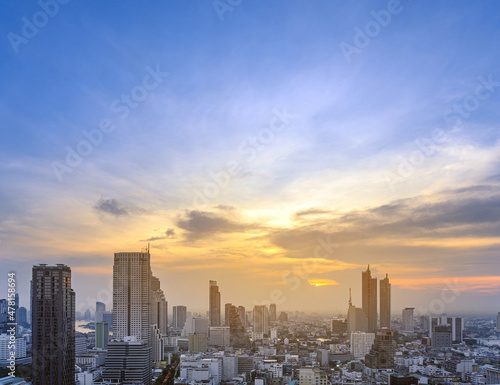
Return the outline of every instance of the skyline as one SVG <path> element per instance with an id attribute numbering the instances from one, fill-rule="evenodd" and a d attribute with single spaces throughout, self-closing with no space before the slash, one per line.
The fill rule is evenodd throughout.
<path id="1" fill-rule="evenodd" d="M 250 308 L 270 299 L 280 309 L 315 311 L 327 309 L 333 313 L 346 313 L 350 287 L 355 305 L 361 307 L 361 274 L 369 263 L 376 278 L 390 277 L 393 315 L 407 307 L 426 308 L 441 301 L 445 314 L 498 312 L 500 289 L 500 165 L 499 161 L 500 57 L 497 48 L 500 4 L 491 0 L 476 4 L 460 1 L 425 4 L 407 1 L 347 3 L 280 1 L 265 5 L 245 2 L 222 14 L 211 2 L 174 0 L 164 3 L 142 5 L 129 1 L 114 4 L 63 2 L 25 43 L 13 43 L 13 34 L 23 37 L 23 26 L 43 9 L 38 3 L 1 3 L 1 16 L 2 132 L 0 151 L 0 256 L 4 270 L 17 272 L 21 306 L 29 307 L 29 281 L 32 265 L 62 263 L 71 267 L 77 306 L 112 286 L 113 254 L 121 252 L 138 252 L 150 242 L 152 267 L 169 304 L 208 310 L 207 281 L 218 281 L 222 304 L 233 303 Z M 286 300 L 281 304 L 269 298 L 277 289 Z M 0 275 L 0 287 L 5 293 L 7 274 Z"/>

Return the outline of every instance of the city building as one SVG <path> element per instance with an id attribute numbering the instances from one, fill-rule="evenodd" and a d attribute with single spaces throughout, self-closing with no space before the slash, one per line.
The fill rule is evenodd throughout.
<path id="1" fill-rule="evenodd" d="M 68 385 L 73 385 L 75 378 L 75 294 L 71 287 L 71 269 L 62 263 L 55 266 L 49 266 L 45 264 L 32 266 L 32 345 L 33 385 L 45 385 L 49 384 Z"/>
<path id="2" fill-rule="evenodd" d="M 500 332 L 500 312 L 498 312 L 496 320 L 496 330 Z"/>
<path id="3" fill-rule="evenodd" d="M 377 331 L 374 342 L 372 348 L 369 353 L 365 357 L 365 365 L 372 369 L 390 369 L 394 368 L 394 349 L 392 337 L 392 330 L 385 328 Z"/>
<path id="4" fill-rule="evenodd" d="M 431 346 L 437 348 L 450 348 L 452 345 L 452 329 L 451 325 L 445 324 L 440 325 L 434 325 L 431 340 Z"/>
<path id="5" fill-rule="evenodd" d="M 221 326 L 221 298 L 218 285 L 217 287 L 217 281 L 210 280 L 209 283 L 209 326 Z"/>
<path id="6" fill-rule="evenodd" d="M 212 346 L 229 346 L 230 344 L 230 327 L 228 326 L 220 326 L 218 327 L 210 327 L 209 338 L 209 345 Z"/>
<path id="7" fill-rule="evenodd" d="M 272 303 L 271 305 L 270 303 L 269 312 L 270 322 L 274 322 L 277 321 L 277 311 L 276 304 Z"/>
<path id="8" fill-rule="evenodd" d="M 138 340 L 135 336 L 109 341 L 107 355 L 105 361 L 105 367 L 102 376 L 105 384 L 133 385 L 140 384 L 151 384 L 152 378 L 152 373 L 150 364 L 152 355 L 152 349 L 146 341 Z"/>
<path id="9" fill-rule="evenodd" d="M 404 308 L 402 312 L 402 330 L 408 332 L 413 332 L 415 327 L 414 322 L 414 308 Z"/>
<path id="10" fill-rule="evenodd" d="M 369 264 L 366 271 L 362 273 L 362 308 L 366 315 L 368 323 L 368 332 L 372 333 L 376 332 L 378 328 L 377 297 L 377 278 L 372 278 L 370 268 L 369 270 Z"/>
<path id="11" fill-rule="evenodd" d="M 368 332 L 368 319 L 365 312 L 362 308 L 355 307 L 352 303 L 351 290 L 349 290 L 349 302 L 347 322 L 347 329 L 348 335 L 355 331 L 364 332 Z"/>
<path id="12" fill-rule="evenodd" d="M 245 329 L 247 325 L 246 314 L 245 307 L 241 306 L 238 306 L 238 312 L 242 326 L 243 326 Z"/>
<path id="13" fill-rule="evenodd" d="M 95 323 L 104 321 L 103 320 L 104 313 L 106 310 L 106 305 L 102 302 L 96 302 Z"/>
<path id="14" fill-rule="evenodd" d="M 332 333 L 332 334 L 342 336 L 342 335 L 347 333 L 348 331 L 348 323 L 347 318 L 332 318 L 331 321 L 330 329 Z"/>
<path id="15" fill-rule="evenodd" d="M 189 334 L 188 339 L 188 350 L 191 352 L 206 352 L 207 350 L 207 335 L 204 333 L 197 333 L 195 334 Z"/>
<path id="16" fill-rule="evenodd" d="M 157 326 L 163 336 L 168 336 L 168 302 L 167 302 L 163 291 L 160 287 L 160 283 L 159 279 L 151 275 L 151 324 Z"/>
<path id="17" fill-rule="evenodd" d="M 391 328 L 391 286 L 387 273 L 385 278 L 380 280 L 380 328 Z"/>
<path id="18" fill-rule="evenodd" d="M 9 347 L 11 340 L 11 335 L 9 334 L 0 334 L 0 361 L 10 361 L 11 355 L 11 350 Z M 15 358 L 22 358 L 26 357 L 26 339 L 22 337 L 12 337 L 15 338 L 14 346 L 15 348 Z"/>
<path id="19" fill-rule="evenodd" d="M 330 383 L 328 375 L 318 367 L 304 367 L 299 369 L 298 368 L 299 374 L 299 385 L 330 385 Z"/>
<path id="20" fill-rule="evenodd" d="M 351 352 L 355 359 L 364 359 L 366 355 L 370 352 L 375 339 L 375 334 L 373 333 L 355 331 L 350 334 L 350 344 Z"/>
<path id="21" fill-rule="evenodd" d="M 95 324 L 95 347 L 101 349 L 107 349 L 109 337 L 109 326 L 108 322 L 99 322 Z"/>
<path id="22" fill-rule="evenodd" d="M 188 307 L 179 305 L 173 307 L 173 327 L 178 329 L 182 329 L 184 326 L 186 321 L 187 313 L 187 308 Z"/>
<path id="23" fill-rule="evenodd" d="M 148 250 L 145 252 L 131 252 L 115 253 L 114 257 L 113 276 L 113 335 L 114 339 L 122 339 L 126 337 L 136 337 L 138 341 L 146 341 L 147 344 L 151 344 L 151 301 L 150 303 L 151 291 L 150 254 Z"/>
<path id="24" fill-rule="evenodd" d="M 225 306 L 225 311 L 224 316 L 225 314 L 225 320 L 224 324 L 225 326 L 229 326 L 230 322 L 230 311 L 232 304 L 230 303 L 226 303 Z"/>

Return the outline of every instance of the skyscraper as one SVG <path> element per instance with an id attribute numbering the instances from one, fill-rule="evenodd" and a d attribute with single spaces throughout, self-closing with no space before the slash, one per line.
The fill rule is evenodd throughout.
<path id="1" fill-rule="evenodd" d="M 168 302 L 167 302 L 163 291 L 160 287 L 160 283 L 159 279 L 151 275 L 151 324 L 157 326 L 162 336 L 168 336 Z"/>
<path id="2" fill-rule="evenodd" d="M 391 286 L 387 273 L 386 277 L 380 281 L 380 328 L 391 328 Z"/>
<path id="3" fill-rule="evenodd" d="M 255 305 L 253 312 L 253 329 L 254 333 L 260 333 L 267 334 L 269 331 L 269 311 L 266 305 Z"/>
<path id="4" fill-rule="evenodd" d="M 209 326 L 221 326 L 221 298 L 218 285 L 217 287 L 217 281 L 209 281 Z"/>
<path id="5" fill-rule="evenodd" d="M 497 315 L 496 330 L 499 331 L 500 331 L 500 313 L 499 311 Z"/>
<path id="6" fill-rule="evenodd" d="M 377 332 L 378 317 L 377 308 L 377 278 L 371 278 L 371 272 L 368 265 L 368 270 L 362 273 L 362 308 L 365 313 L 367 317 L 368 323 L 368 332 L 373 333 Z"/>
<path id="7" fill-rule="evenodd" d="M 402 312 L 402 330 L 404 331 L 413 332 L 414 330 L 414 308 L 404 308 Z"/>
<path id="8" fill-rule="evenodd" d="M 246 314 L 245 307 L 242 306 L 238 306 L 238 313 L 243 327 L 246 328 L 247 324 L 246 319 Z"/>
<path id="9" fill-rule="evenodd" d="M 226 326 L 230 326 L 231 311 L 231 307 L 234 306 L 230 303 L 226 303 L 225 306 L 225 320 L 224 325 Z"/>
<path id="10" fill-rule="evenodd" d="M 187 311 L 187 307 L 185 306 L 174 306 L 173 309 L 173 327 L 176 328 L 182 329 L 183 328 L 186 321 Z"/>
<path id="11" fill-rule="evenodd" d="M 151 342 L 151 290 L 150 255 L 147 250 L 146 252 L 131 252 L 115 253 L 113 271 L 113 335 L 115 339 L 121 339 L 130 336 L 135 336 L 138 341 L 146 341 L 149 345 Z"/>
<path id="12" fill-rule="evenodd" d="M 351 292 L 349 288 L 349 302 L 347 322 L 347 332 L 349 337 L 353 332 L 368 332 L 368 320 L 366 315 L 362 308 L 355 307 L 352 303 Z"/>
<path id="13" fill-rule="evenodd" d="M 33 371 L 33 385 L 73 385 L 75 381 L 75 294 L 71 287 L 71 269 L 62 263 L 55 266 L 48 266 L 44 264 L 33 266 L 32 273 L 32 280 L 33 284 L 32 295 Z"/>
<path id="14" fill-rule="evenodd" d="M 276 312 L 277 314 L 276 304 L 272 303 L 271 305 L 270 303 L 269 313 L 270 311 L 270 321 L 273 322 L 277 320 L 277 317 Z"/>
<path id="15" fill-rule="evenodd" d="M 96 302 L 95 323 L 96 321 L 96 323 L 104 321 L 103 320 L 103 315 L 106 310 L 106 307 L 104 303 L 102 302 Z"/>
<path id="16" fill-rule="evenodd" d="M 108 322 L 99 322 L 95 323 L 95 347 L 101 349 L 107 349 L 109 337 L 109 326 Z"/>
<path id="17" fill-rule="evenodd" d="M 369 354 L 366 355 L 365 360 L 365 365 L 370 368 L 375 369 L 390 369 L 394 367 L 394 349 L 392 339 L 392 330 L 385 328 L 379 330 L 375 335 L 375 339 L 372 347 Z"/>

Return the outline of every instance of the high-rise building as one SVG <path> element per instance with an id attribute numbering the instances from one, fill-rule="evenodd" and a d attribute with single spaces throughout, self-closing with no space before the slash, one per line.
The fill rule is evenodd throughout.
<path id="1" fill-rule="evenodd" d="M 365 313 L 367 317 L 368 323 L 368 332 L 373 333 L 377 332 L 378 327 L 377 298 L 377 278 L 371 278 L 371 272 L 368 265 L 367 271 L 362 272 L 362 308 Z"/>
<path id="2" fill-rule="evenodd" d="M 380 280 L 380 328 L 391 328 L 391 286 L 387 273 L 385 278 Z"/>
<path id="3" fill-rule="evenodd" d="M 288 314 L 285 312 L 281 312 L 279 317 L 279 321 L 280 323 L 287 322 L 288 322 Z"/>
<path id="4" fill-rule="evenodd" d="M 209 345 L 212 346 L 229 346 L 230 344 L 230 327 L 228 326 L 220 326 L 218 327 L 210 327 L 209 341 Z"/>
<path id="5" fill-rule="evenodd" d="M 17 322 L 23 324 L 24 324 L 28 323 L 27 314 L 27 310 L 25 307 L 21 307 L 18 309 L 17 316 Z"/>
<path id="6" fill-rule="evenodd" d="M 104 303 L 102 302 L 96 302 L 95 323 L 102 322 L 103 322 L 103 315 L 106 310 L 106 307 Z"/>
<path id="7" fill-rule="evenodd" d="M 385 328 L 377 331 L 374 342 L 369 354 L 365 355 L 365 365 L 370 368 L 375 369 L 392 369 L 394 366 L 394 348 L 392 338 L 392 330 Z"/>
<path id="8" fill-rule="evenodd" d="M 230 320 L 231 308 L 232 304 L 230 303 L 226 303 L 225 306 L 225 321 L 224 325 L 226 326 L 230 326 Z"/>
<path id="9" fill-rule="evenodd" d="M 32 345 L 33 385 L 73 385 L 75 381 L 75 294 L 71 287 L 71 269 L 65 265 L 49 266 L 45 264 L 33 266 L 32 273 Z"/>
<path id="10" fill-rule="evenodd" d="M 209 281 L 209 326 L 221 326 L 221 298 L 218 285 L 217 287 L 217 281 Z"/>
<path id="11" fill-rule="evenodd" d="M 439 348 L 451 348 L 453 340 L 452 339 L 452 329 L 451 325 L 445 324 L 441 324 L 443 325 L 438 325 L 434 326 L 431 339 L 431 343 L 432 347 Z"/>
<path id="12" fill-rule="evenodd" d="M 174 306 L 173 309 L 173 327 L 175 328 L 182 329 L 184 326 L 186 321 L 187 313 L 187 308 L 186 306 L 182 306 L 178 305 L 180 306 Z"/>
<path id="13" fill-rule="evenodd" d="M 496 330 L 499 331 L 500 331 L 500 313 L 499 311 L 497 315 Z"/>
<path id="14" fill-rule="evenodd" d="M 109 326 L 108 322 L 97 322 L 95 325 L 95 347 L 101 349 L 107 349 L 109 337 Z"/>
<path id="15" fill-rule="evenodd" d="M 373 333 L 360 332 L 356 331 L 351 333 L 350 338 L 350 346 L 351 352 L 355 359 L 364 359 L 365 357 L 370 351 L 375 339 L 375 334 Z"/>
<path id="16" fill-rule="evenodd" d="M 207 335 L 204 333 L 196 333 L 194 334 L 189 334 L 188 339 L 188 350 L 191 352 L 206 352 L 207 350 Z"/>
<path id="17" fill-rule="evenodd" d="M 152 355 L 152 347 L 145 341 L 138 341 L 136 337 L 125 337 L 122 339 L 109 341 L 107 355 L 105 361 L 105 368 L 102 375 L 103 379 L 109 383 L 114 383 L 124 385 L 133 385 L 140 384 L 149 385 L 152 381 L 152 373 L 150 364 Z"/>
<path id="18" fill-rule="evenodd" d="M 335 335 L 342 336 L 342 335 L 347 333 L 348 331 L 348 322 L 346 318 L 334 318 L 332 319 L 331 320 L 331 331 L 333 335 Z"/>
<path id="19" fill-rule="evenodd" d="M 255 305 L 253 312 L 253 333 L 260 333 L 267 334 L 269 331 L 269 311 L 266 305 Z"/>
<path id="20" fill-rule="evenodd" d="M 132 336 L 136 337 L 138 341 L 146 341 L 149 347 L 151 343 L 151 290 L 150 255 L 147 250 L 146 252 L 131 252 L 115 253 L 114 257 L 113 276 L 113 337 L 116 339 L 122 339 L 126 337 Z"/>
<path id="21" fill-rule="evenodd" d="M 246 328 L 247 324 L 246 319 L 246 314 L 245 307 L 242 306 L 238 306 L 238 312 L 242 326 L 244 327 L 242 328 Z"/>
<path id="22" fill-rule="evenodd" d="M 349 336 L 353 332 L 368 332 L 368 319 L 365 312 L 362 308 L 355 307 L 352 303 L 351 291 L 349 289 L 349 302 L 347 322 L 347 332 Z"/>
<path id="23" fill-rule="evenodd" d="M 414 308 L 404 308 L 402 312 L 402 329 L 403 331 L 412 332 L 414 331 Z"/>
<path id="24" fill-rule="evenodd" d="M 326 385 L 330 384 L 329 377 L 327 373 L 318 367 L 303 367 L 298 369 L 299 375 L 299 381 L 300 385 Z"/>
<path id="25" fill-rule="evenodd" d="M 274 322 L 277 321 L 277 311 L 276 304 L 273 303 L 271 304 L 270 305 L 269 311 L 270 315 L 270 322 Z"/>
<path id="26" fill-rule="evenodd" d="M 237 348 L 242 348 L 247 347 L 251 344 L 245 332 L 245 328 L 243 326 L 241 322 L 240 315 L 237 306 L 231 306 L 229 310 L 230 314 L 229 320 L 230 334 L 230 346 Z"/>
<path id="27" fill-rule="evenodd" d="M 167 302 L 163 291 L 160 287 L 160 283 L 159 279 L 151 275 L 151 325 L 157 325 L 160 332 L 163 336 L 168 336 L 168 302 Z"/>

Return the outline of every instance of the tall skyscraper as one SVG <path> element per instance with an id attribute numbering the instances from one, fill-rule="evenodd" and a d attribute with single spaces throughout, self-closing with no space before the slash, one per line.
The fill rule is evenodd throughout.
<path id="1" fill-rule="evenodd" d="M 225 320 L 224 325 L 226 326 L 230 326 L 230 325 L 231 307 L 234 306 L 230 303 L 226 303 L 225 306 Z"/>
<path id="2" fill-rule="evenodd" d="M 253 333 L 260 333 L 267 334 L 269 331 L 269 311 L 266 305 L 255 305 L 253 312 Z"/>
<path id="3" fill-rule="evenodd" d="M 368 320 L 368 332 L 372 333 L 376 333 L 378 328 L 377 297 L 377 278 L 371 278 L 371 272 L 368 265 L 368 270 L 362 273 L 362 308 L 366 315 Z"/>
<path id="4" fill-rule="evenodd" d="M 497 315 L 496 330 L 499 331 L 500 331 L 500 313 L 499 311 Z"/>
<path id="5" fill-rule="evenodd" d="M 414 308 L 404 308 L 402 312 L 402 330 L 404 331 L 413 332 L 414 330 Z"/>
<path id="6" fill-rule="evenodd" d="M 33 266 L 32 273 L 32 325 L 33 351 L 32 355 L 33 371 L 33 385 L 73 385 L 75 381 L 75 294 L 71 287 L 71 269 L 65 265 L 49 266 L 45 264 Z"/>
<path id="7" fill-rule="evenodd" d="M 221 326 L 221 298 L 218 285 L 217 287 L 217 281 L 209 281 L 209 326 Z"/>
<path id="8" fill-rule="evenodd" d="M 186 321 L 187 313 L 187 307 L 185 306 L 174 306 L 173 309 L 173 327 L 176 328 L 181 329 L 183 328 Z"/>
<path id="9" fill-rule="evenodd" d="M 386 277 L 380 281 L 380 328 L 391 328 L 391 286 L 387 273 Z"/>
<path id="10" fill-rule="evenodd" d="M 246 319 L 246 314 L 245 307 L 242 306 L 238 306 L 238 313 L 243 327 L 246 328 L 247 324 Z"/>
<path id="11" fill-rule="evenodd" d="M 168 302 L 167 302 L 163 291 L 160 287 L 160 283 L 159 279 L 151 275 L 151 324 L 156 325 L 160 332 L 164 336 L 168 336 Z"/>
<path id="12" fill-rule="evenodd" d="M 108 322 L 97 322 L 95 325 L 95 347 L 101 349 L 107 349 L 109 337 L 109 326 Z"/>
<path id="13" fill-rule="evenodd" d="M 368 320 L 366 315 L 362 308 L 355 307 L 352 303 L 351 292 L 349 288 L 349 302 L 347 322 L 347 332 L 349 337 L 353 332 L 368 332 Z"/>
<path id="14" fill-rule="evenodd" d="M 150 255 L 147 250 L 146 252 L 131 252 L 115 253 L 114 257 L 113 276 L 113 338 L 120 339 L 130 336 L 135 336 L 138 341 L 146 341 L 149 345 L 151 342 L 151 290 Z"/>
<path id="15" fill-rule="evenodd" d="M 96 302 L 95 323 L 96 321 L 96 323 L 104 321 L 103 320 L 103 315 L 106 310 L 106 307 L 104 303 L 100 302 Z"/>
<path id="16" fill-rule="evenodd" d="M 273 303 L 271 304 L 270 305 L 269 311 L 270 315 L 270 321 L 273 322 L 277 321 L 277 317 L 276 312 L 277 314 L 276 304 Z"/>

